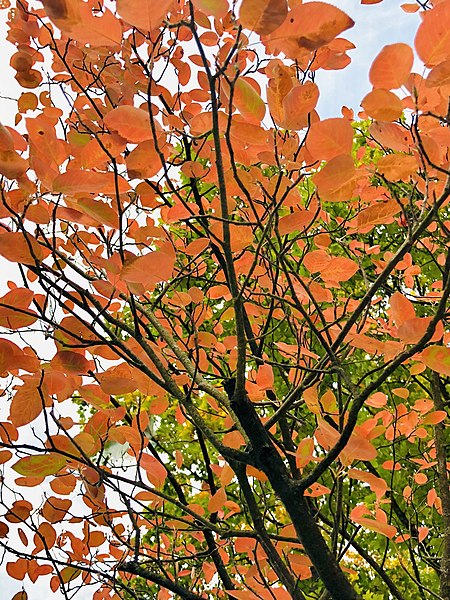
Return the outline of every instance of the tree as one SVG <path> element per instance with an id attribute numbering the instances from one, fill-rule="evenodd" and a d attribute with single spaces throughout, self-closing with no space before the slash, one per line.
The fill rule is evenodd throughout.
<path id="1" fill-rule="evenodd" d="M 427 70 L 423 76 L 412 72 L 414 50 L 403 43 L 383 47 L 369 69 L 373 90 L 363 99 L 357 121 L 346 106 L 339 117 L 321 119 L 315 109 L 319 95 L 316 70 L 346 68 L 352 43 L 339 36 L 354 24 L 342 10 L 319 1 L 244 0 L 238 5 L 227 0 L 43 0 L 41 4 L 21 0 L 10 10 L 8 40 L 17 48 L 10 62 L 24 91 L 19 98 L 15 124 L 0 129 L 0 255 L 4 260 L 8 291 L 0 299 L 0 359 L 3 393 L 0 429 L 1 493 L 0 537 L 8 576 L 19 581 L 15 600 L 24 600 L 40 576 L 66 598 L 91 588 L 93 600 L 186 598 L 405 599 L 450 598 L 450 505 L 446 423 L 450 392 L 449 120 L 450 0 L 425 2 L 414 49 Z"/>

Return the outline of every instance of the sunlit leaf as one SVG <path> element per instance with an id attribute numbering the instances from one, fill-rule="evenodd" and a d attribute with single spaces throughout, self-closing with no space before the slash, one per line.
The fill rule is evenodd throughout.
<path id="1" fill-rule="evenodd" d="M 103 121 L 108 129 L 117 133 L 122 137 L 130 142 L 137 143 L 147 140 L 153 139 L 153 135 L 150 120 L 149 113 L 142 109 L 127 105 L 122 105 L 107 113 Z"/>
<path id="2" fill-rule="evenodd" d="M 409 76 L 413 63 L 414 58 L 412 49 L 406 44 L 400 43 L 385 46 L 373 61 L 369 74 L 370 81 L 375 88 L 383 88 L 388 90 L 400 88 L 405 83 Z"/>
<path id="3" fill-rule="evenodd" d="M 443 61 L 447 60 L 450 52 L 450 0 L 446 0 L 434 6 L 431 10 L 422 12 L 422 21 L 418 29 L 415 39 L 415 47 L 419 57 L 427 67 L 434 67 Z"/>
<path id="4" fill-rule="evenodd" d="M 331 118 L 313 124 L 307 136 L 307 147 L 312 156 L 317 160 L 329 160 L 337 156 L 343 155 L 351 151 L 353 140 L 353 130 L 348 120 L 341 118 Z"/>
<path id="5" fill-rule="evenodd" d="M 315 50 L 330 42 L 345 30 L 353 27 L 354 22 L 345 12 L 334 6 L 323 2 L 314 1 L 303 4 L 298 4 L 291 10 L 282 25 L 271 34 L 271 39 L 276 39 L 291 40 L 296 44 L 298 48 L 304 48 L 310 50 Z"/>
<path id="6" fill-rule="evenodd" d="M 57 473 L 66 465 L 67 459 L 55 453 L 49 453 L 45 455 L 38 455 L 25 457 L 21 459 L 11 467 L 18 473 L 25 476 L 36 476 L 43 477 Z"/>
<path id="7" fill-rule="evenodd" d="M 389 122 L 399 119 L 403 111 L 403 107 L 400 99 L 393 93 L 385 89 L 377 88 L 365 96 L 361 103 L 364 110 L 368 116 L 379 121 L 385 121 Z"/>
<path id="8" fill-rule="evenodd" d="M 146 32 L 153 31 L 159 27 L 167 17 L 174 4 L 174 0 L 117 0 L 117 11 L 122 18 L 128 23 Z"/>
<path id="9" fill-rule="evenodd" d="M 82 193 L 89 194 L 93 193 L 96 195 L 101 193 L 112 195 L 123 193 L 129 190 L 130 186 L 124 178 L 111 172 L 105 173 L 75 169 L 66 172 L 58 176 L 53 183 L 53 192 L 58 193 L 71 194 Z"/>
<path id="10" fill-rule="evenodd" d="M 250 29 L 261 35 L 268 35 L 277 29 L 284 21 L 288 13 L 288 5 L 286 0 L 243 0 L 240 8 L 239 15 L 240 21 L 244 28 Z"/>
<path id="11" fill-rule="evenodd" d="M 421 359 L 425 365 L 434 371 L 443 375 L 450 376 L 450 347 L 438 345 L 433 345 L 425 349 L 421 354 Z"/>

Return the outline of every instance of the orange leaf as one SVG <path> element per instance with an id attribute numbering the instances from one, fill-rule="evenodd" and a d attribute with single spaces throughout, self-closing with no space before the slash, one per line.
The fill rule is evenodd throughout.
<path id="1" fill-rule="evenodd" d="M 148 454 L 141 454 L 140 459 L 140 463 L 141 467 L 145 470 L 148 478 L 151 484 L 158 488 L 162 487 L 164 483 L 167 476 L 167 471 L 165 467 L 154 457 Z"/>
<path id="2" fill-rule="evenodd" d="M 357 219 L 357 228 L 359 233 L 367 233 L 372 230 L 375 225 L 382 224 L 388 224 L 393 222 L 393 217 L 400 212 L 401 208 L 395 200 L 377 202 L 359 213 Z"/>
<path id="3" fill-rule="evenodd" d="M 8 562 L 6 565 L 6 570 L 9 576 L 13 578 L 13 579 L 22 580 L 24 579 L 27 572 L 28 561 L 22 558 L 18 558 L 15 562 Z"/>
<path id="4" fill-rule="evenodd" d="M 353 192 L 355 188 L 355 180 L 356 172 L 353 159 L 350 155 L 340 155 L 331 160 L 318 172 L 313 176 L 313 180 L 321 199 L 325 201 L 347 201 L 353 196 Z"/>
<path id="5" fill-rule="evenodd" d="M 308 134 L 306 144 L 309 151 L 315 160 L 329 160 L 335 157 L 351 152 L 353 141 L 353 130 L 351 125 L 347 119 L 341 118 L 332 118 L 317 122 L 312 125 Z"/>
<path id="6" fill-rule="evenodd" d="M 373 122 L 369 128 L 369 132 L 375 139 L 377 141 L 384 146 L 400 152 L 407 152 L 412 144 L 412 138 L 409 130 L 395 123 Z"/>
<path id="7" fill-rule="evenodd" d="M 35 322 L 38 317 L 35 312 L 28 308 L 30 303 L 33 298 L 33 292 L 25 288 L 15 288 L 0 299 L 0 326 L 14 330 L 29 326 Z M 19 363 L 16 368 L 21 364 Z"/>
<path id="8" fill-rule="evenodd" d="M 434 67 L 443 61 L 448 59 L 450 52 L 450 0 L 445 0 L 430 10 L 422 12 L 422 21 L 418 29 L 415 39 L 415 43 L 416 51 L 426 67 Z"/>
<path id="9" fill-rule="evenodd" d="M 72 169 L 56 177 L 53 183 L 53 192 L 58 193 L 71 194 L 84 193 L 96 195 L 100 193 L 114 195 L 117 193 L 124 193 L 130 190 L 130 185 L 122 176 L 117 176 L 111 172 L 103 172 L 87 171 L 79 169 Z"/>
<path id="10" fill-rule="evenodd" d="M 270 37 L 271 40 L 291 40 L 297 48 L 303 48 L 312 51 L 317 49 L 329 43 L 341 33 L 347 29 L 353 27 L 354 22 L 345 12 L 334 6 L 323 2 L 315 1 L 297 5 L 288 13 L 288 16 L 280 27 L 273 32 Z"/>
<path id="11" fill-rule="evenodd" d="M 429 87 L 436 87 L 446 85 L 450 83 L 450 60 L 446 60 L 434 67 L 429 74 L 426 80 L 426 85 Z"/>
<path id="12" fill-rule="evenodd" d="M 380 121 L 393 121 L 399 119 L 403 111 L 402 101 L 393 93 L 385 89 L 379 88 L 369 92 L 362 101 L 361 105 L 368 116 Z"/>
<path id="13" fill-rule="evenodd" d="M 368 518 L 360 515 L 361 511 L 361 506 L 357 506 L 351 511 L 350 515 L 350 519 L 368 529 L 377 533 L 384 535 L 389 538 L 393 538 L 397 532 L 396 528 L 383 520 L 379 519 Z M 363 506 L 364 510 L 363 514 L 369 511 Z"/>
<path id="14" fill-rule="evenodd" d="M 108 203 L 101 200 L 89 197 L 87 198 L 81 198 L 76 205 L 80 210 L 83 213 L 96 220 L 99 225 L 105 225 L 115 229 L 118 229 L 118 216 L 115 210 L 110 207 Z"/>
<path id="15" fill-rule="evenodd" d="M 128 23 L 146 32 L 155 30 L 160 27 L 164 19 L 166 19 L 174 4 L 174 0 L 117 0 L 117 11 L 122 18 Z"/>
<path id="16" fill-rule="evenodd" d="M 57 352 L 57 353 L 51 362 L 51 366 L 56 369 L 61 369 L 68 373 L 79 375 L 87 373 L 91 366 L 89 361 L 84 356 L 78 352 L 67 350 L 63 350 Z"/>
<path id="17" fill-rule="evenodd" d="M 298 469 L 304 468 L 312 459 L 314 451 L 314 442 L 313 438 L 306 437 L 302 439 L 298 445 L 295 456 L 296 460 L 296 464 Z"/>
<path id="18" fill-rule="evenodd" d="M 417 317 L 405 321 L 398 327 L 398 337 L 407 344 L 414 344 L 419 342 L 424 335 L 433 317 L 424 317 L 422 318 Z M 431 340 L 432 341 L 438 341 L 442 336 L 444 332 L 442 322 L 439 322 L 436 327 L 436 330 Z"/>
<path id="19" fill-rule="evenodd" d="M 274 379 L 273 370 L 271 366 L 267 364 L 259 365 L 258 371 L 256 377 L 256 382 L 259 387 L 264 390 L 268 389 L 272 389 L 274 383 Z"/>
<path id="20" fill-rule="evenodd" d="M 409 45 L 402 43 L 394 44 L 385 46 L 375 59 L 371 67 L 369 74 L 370 81 L 375 88 L 383 88 L 388 90 L 400 88 L 407 80 L 410 74 L 413 64 L 414 57 L 413 52 Z"/>
<path id="21" fill-rule="evenodd" d="M 350 438 L 340 456 L 344 464 L 349 464 L 354 460 L 373 460 L 377 455 L 377 450 L 368 440 L 355 431 Z M 315 436 L 319 444 L 328 450 L 335 445 L 340 436 L 339 432 L 324 420 L 318 419 L 319 426 L 315 432 Z"/>
<path id="22" fill-rule="evenodd" d="M 67 512 L 70 508 L 72 504 L 72 501 L 68 499 L 61 499 L 56 497 L 50 496 L 46 501 L 43 506 L 41 510 L 41 514 L 48 522 L 53 524 L 62 521 L 65 517 Z"/>
<path id="23" fill-rule="evenodd" d="M 422 418 L 421 422 L 422 426 L 424 424 L 430 424 L 435 425 L 442 422 L 448 418 L 448 413 L 444 410 L 440 410 L 442 411 L 434 411 L 428 414 Z"/>
<path id="24" fill-rule="evenodd" d="M 98 376 L 98 378 L 102 391 L 108 394 L 114 395 L 125 394 L 133 392 L 137 389 L 137 384 L 134 379 L 132 369 L 127 363 L 123 363 L 110 368 Z"/>
<path id="25" fill-rule="evenodd" d="M 145 110 L 128 105 L 122 105 L 108 112 L 104 119 L 105 126 L 111 131 L 115 132 L 128 141 L 133 143 L 137 143 L 153 139 L 153 135 L 150 120 L 149 113 Z"/>
<path id="26" fill-rule="evenodd" d="M 162 168 L 161 159 L 155 148 L 154 140 L 148 139 L 138 144 L 126 157 L 125 161 L 127 168 L 128 174 L 131 179 L 140 178 L 150 178 L 155 176 Z"/>
<path id="27" fill-rule="evenodd" d="M 317 104 L 319 96 L 319 89 L 314 82 L 307 82 L 302 85 L 295 85 L 284 97 L 282 101 L 282 105 L 284 113 L 282 124 L 286 129 L 296 130 L 301 129 L 308 125 L 307 115 L 313 111 Z"/>
<path id="28" fill-rule="evenodd" d="M 211 513 L 215 513 L 221 509 L 222 509 L 227 499 L 225 488 L 221 486 L 216 492 L 210 499 L 208 505 L 208 511 Z"/>
<path id="29" fill-rule="evenodd" d="M 261 35 L 268 35 L 277 29 L 284 21 L 288 13 L 288 6 L 286 0 L 243 0 L 241 6 L 239 13 L 240 22 L 244 28 L 250 29 Z"/>
<path id="30" fill-rule="evenodd" d="M 4 176 L 8 179 L 16 179 L 23 176 L 28 169 L 29 168 L 28 161 L 23 158 L 14 150 L 0 150 L 0 174 Z"/>
<path id="31" fill-rule="evenodd" d="M 420 526 L 419 528 L 418 526 L 418 539 L 419 543 L 423 541 L 428 534 L 430 530 L 430 528 L 424 526 Z"/>
<path id="32" fill-rule="evenodd" d="M 145 255 L 137 258 L 131 261 L 127 261 L 121 273 L 122 279 L 127 283 L 140 283 L 148 289 L 152 288 L 157 283 L 168 280 L 172 277 L 175 261 L 175 255 L 164 252 L 160 250 L 156 250 Z"/>
<path id="33" fill-rule="evenodd" d="M 54 0 L 42 0 L 46 12 L 48 16 L 58 28 L 72 38 L 83 44 L 89 44 L 94 47 L 103 46 L 118 46 L 122 38 L 122 29 L 119 21 L 110 11 L 104 7 L 102 13 L 92 13 L 92 7 L 89 3 L 78 2 L 71 0 L 63 0 L 59 2 L 54 2 Z"/>
<path id="34" fill-rule="evenodd" d="M 15 393 L 12 400 L 10 408 L 10 421 L 17 427 L 25 425 L 35 420 L 41 413 L 44 407 L 43 405 L 46 400 L 45 394 L 42 399 L 38 388 L 39 382 L 31 380 L 27 380 Z"/>
<path id="35" fill-rule="evenodd" d="M 406 321 L 412 319 L 416 317 L 415 309 L 413 303 L 409 300 L 402 294 L 399 292 L 395 292 L 390 299 L 390 316 L 395 322 L 397 326 L 401 325 Z"/>
<path id="36" fill-rule="evenodd" d="M 377 164 L 377 171 L 386 177 L 390 181 L 406 180 L 414 174 L 418 167 L 417 161 L 414 156 L 405 154 L 390 154 L 381 157 Z"/>
<path id="37" fill-rule="evenodd" d="M 119 20 L 115 17 L 111 11 L 104 7 L 102 13 L 97 12 L 93 15 L 91 7 L 87 3 L 79 2 L 78 7 L 80 15 L 80 22 L 70 27 L 66 30 L 70 37 L 76 40 L 81 44 L 88 44 L 93 47 L 103 46 L 110 47 L 120 46 L 122 38 L 122 28 Z"/>
<path id="38" fill-rule="evenodd" d="M 28 233 L 26 237 L 21 233 L 17 232 L 6 232 L 1 234 L 0 235 L 0 255 L 10 261 L 25 264 L 34 264 L 36 260 L 41 261 L 47 253 L 45 253 L 34 237 Z"/>
<path id="39" fill-rule="evenodd" d="M 330 282 L 339 282 L 348 280 L 358 271 L 359 267 L 356 262 L 348 258 L 338 256 L 340 257 L 332 257 L 326 268 L 320 271 L 321 278 L 325 281 Z"/>
<path id="40" fill-rule="evenodd" d="M 311 224 L 315 214 L 310 211 L 306 210 L 298 210 L 294 212 L 281 218 L 280 219 L 278 225 L 278 233 L 282 236 L 295 232 L 301 231 L 307 228 Z"/>

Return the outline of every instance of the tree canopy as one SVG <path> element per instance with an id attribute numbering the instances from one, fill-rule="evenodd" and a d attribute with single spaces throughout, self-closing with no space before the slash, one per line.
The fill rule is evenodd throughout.
<path id="1" fill-rule="evenodd" d="M 341 92 L 342 112 L 328 119 L 318 114 L 318 71 L 346 69 L 354 45 L 343 36 L 355 23 L 338 7 L 320 1 L 282 0 L 19 0 L 1 5 L 9 10 L 7 41 L 15 47 L 10 64 L 22 89 L 14 122 L 0 126 L 0 256 L 3 264 L 0 304 L 0 373 L 2 380 L 0 419 L 0 546 L 3 550 L 3 576 L 17 581 L 15 600 L 34 598 L 33 584 L 39 579 L 64 598 L 122 599 L 355 600 L 450 600 L 450 498 L 447 457 L 450 392 L 450 166 L 450 0 L 403 4 L 403 11 L 423 13 L 413 48 L 401 42 L 382 47 L 367 71 L 372 87 L 355 116 Z M 425 68 L 412 72 L 415 59 Z"/>

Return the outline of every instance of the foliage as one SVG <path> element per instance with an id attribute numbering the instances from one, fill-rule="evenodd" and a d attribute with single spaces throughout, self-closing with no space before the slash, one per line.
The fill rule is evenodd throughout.
<path id="1" fill-rule="evenodd" d="M 323 599 L 450 599 L 450 499 L 446 453 L 450 374 L 449 131 L 450 0 L 425 3 L 414 49 L 427 70 L 424 76 L 412 72 L 414 50 L 403 43 L 383 47 L 370 68 L 371 90 L 362 101 L 358 118 L 344 105 L 340 117 L 319 118 L 316 71 L 346 68 L 353 45 L 340 35 L 354 24 L 339 8 L 318 1 L 274 0 L 120 0 L 114 1 L 19 0 L 9 13 L 8 41 L 16 47 L 10 63 L 22 88 L 14 127 L 0 126 L 0 254 L 11 275 L 0 301 L 0 360 L 3 389 L 0 435 L 1 489 L 0 544 L 6 551 L 6 573 L 25 586 L 14 598 L 26 600 L 29 583 L 41 577 L 66 597 L 91 587 L 94 600 L 152 598 Z M 407 13 L 420 6 L 404 4 Z"/>

